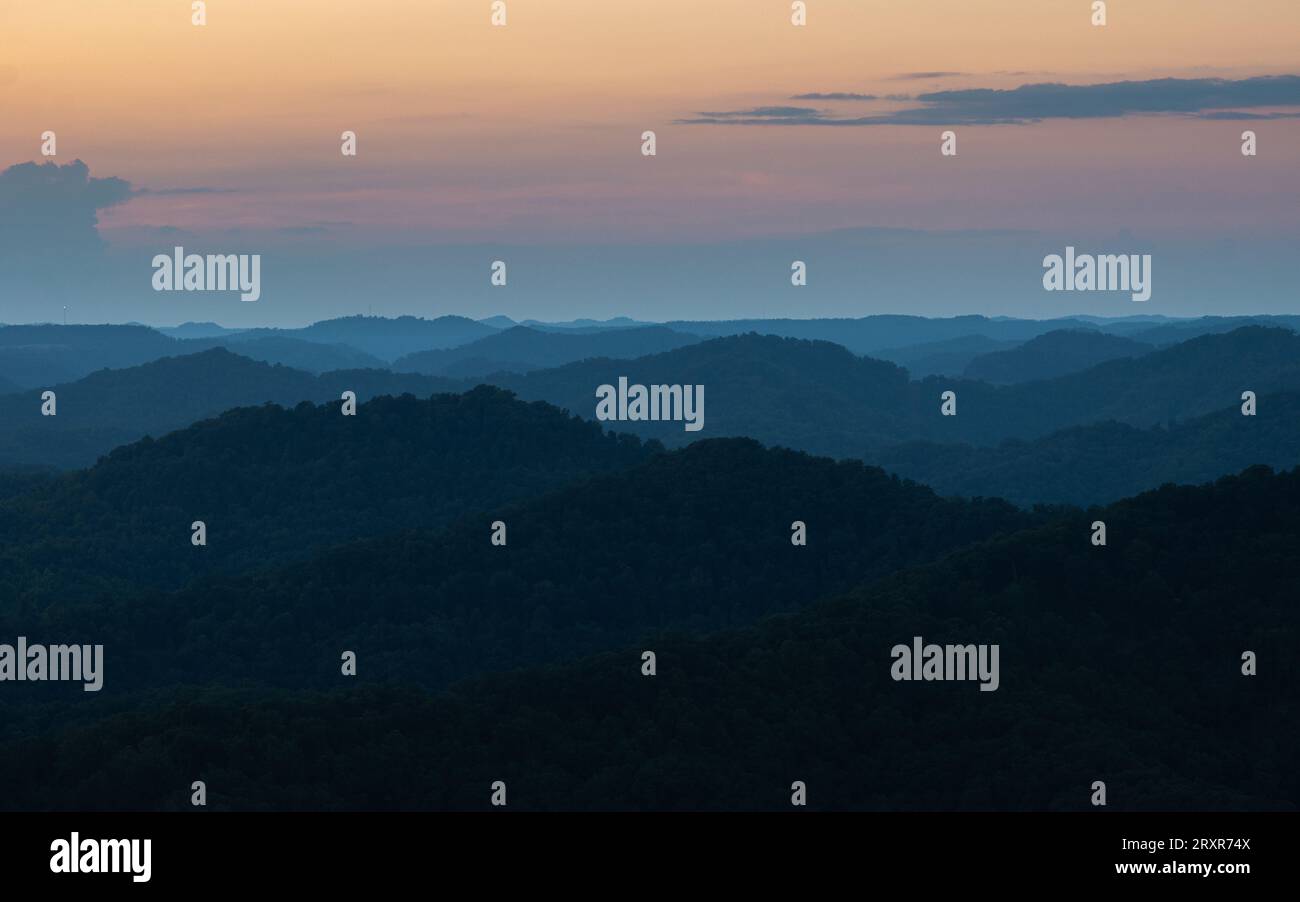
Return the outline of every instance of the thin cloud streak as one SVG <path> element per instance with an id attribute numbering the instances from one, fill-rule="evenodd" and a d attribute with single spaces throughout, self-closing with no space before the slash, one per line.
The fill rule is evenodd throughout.
<path id="1" fill-rule="evenodd" d="M 1205 119 L 1295 118 L 1293 113 L 1247 113 L 1250 108 L 1300 106 L 1300 75 L 1260 76 L 1241 80 L 1172 78 L 1087 85 L 1048 83 L 1023 85 L 1013 89 L 961 89 L 918 94 L 914 101 L 921 106 L 860 117 L 836 117 L 803 108 L 787 115 L 778 107 L 696 114 L 695 118 L 679 119 L 678 124 L 873 126 L 878 125 L 974 125 L 1027 124 L 1052 119 L 1116 118 L 1131 115 L 1176 115 Z M 804 94 L 795 99 L 868 99 L 868 95 Z"/>

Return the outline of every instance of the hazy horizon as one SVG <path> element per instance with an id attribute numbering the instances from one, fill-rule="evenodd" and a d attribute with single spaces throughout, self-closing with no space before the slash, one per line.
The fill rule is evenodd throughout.
<path id="1" fill-rule="evenodd" d="M 67 322 L 50 320 L 0 321 L 0 326 L 87 326 L 134 325 L 159 330 L 179 329 L 185 326 L 213 326 L 234 331 L 263 329 L 282 330 L 300 329 L 324 322 L 355 318 L 394 321 L 405 318 L 429 321 L 445 318 L 458 318 L 491 325 L 491 320 L 508 319 L 511 324 L 500 329 L 533 324 L 558 327 L 578 325 L 602 326 L 627 329 L 678 324 L 780 321 L 811 322 L 833 320 L 861 320 L 879 317 L 903 317 L 935 321 L 981 318 L 991 321 L 1020 321 L 1046 323 L 1061 321 L 1077 321 L 1107 323 L 1126 321 L 1160 323 L 1193 322 L 1203 319 L 1263 318 L 1300 316 L 1300 312 L 1210 314 L 1184 317 L 1153 314 L 1107 316 L 1078 312 L 1039 317 L 972 314 L 955 314 L 947 316 L 926 316 L 903 312 L 885 311 L 854 316 L 764 316 L 702 317 L 649 320 L 630 317 L 616 313 L 604 318 L 578 317 L 567 319 L 514 318 L 499 314 L 474 315 L 452 311 L 429 315 L 407 313 L 386 315 L 363 312 L 275 325 L 233 326 L 209 319 L 189 319 L 172 322 L 151 322 L 139 320 L 83 322 L 69 317 Z"/>
<path id="2" fill-rule="evenodd" d="M 285 326 L 351 314 L 510 316 L 514 319 L 824 317 L 886 313 L 1055 317 L 1076 310 L 1111 316 L 1132 312 L 1185 316 L 1296 311 L 1290 259 L 1300 235 L 1300 7 L 1289 0 L 1257 0 L 1248 16 L 1215 0 L 1164 0 L 1112 5 L 1104 28 L 1090 23 L 1089 3 L 949 0 L 875 8 L 846 0 L 819 0 L 796 28 L 787 2 L 661 2 L 653 16 L 588 0 L 515 1 L 504 28 L 492 25 L 488 3 L 443 8 L 406 0 L 357 16 L 351 3 L 314 4 L 308 9 L 226 0 L 193 25 L 188 3 L 141 0 L 127 9 L 54 2 L 0 11 L 10 46 L 0 79 L 0 321 L 61 321 L 64 304 L 81 320 L 163 322 L 213 320 L 240 327 Z M 1042 259 L 1072 246 L 1091 254 L 1152 255 L 1152 296 L 1136 306 L 1126 293 L 1096 292 L 1085 299 L 1043 291 Z M 259 300 L 246 304 L 230 293 L 153 291 L 151 260 L 178 247 L 199 255 L 258 254 L 262 268 Z M 508 285 L 489 284 L 495 260 L 508 264 Z M 806 286 L 790 285 L 794 260 L 807 264 Z M 655 155 L 642 154 L 645 131 L 656 132 Z M 1255 156 L 1242 155 L 1244 131 L 1255 134 Z M 942 135 L 952 133 L 955 156 L 941 153 Z"/>

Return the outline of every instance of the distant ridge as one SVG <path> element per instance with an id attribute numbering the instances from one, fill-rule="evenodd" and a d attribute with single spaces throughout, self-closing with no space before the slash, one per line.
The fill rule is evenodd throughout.
<path id="1" fill-rule="evenodd" d="M 426 373 L 436 375 L 480 376 L 499 371 L 525 372 L 594 357 L 633 358 L 685 346 L 702 339 L 658 326 L 588 331 L 543 331 L 523 326 L 515 326 L 478 340 L 451 349 L 423 351 L 401 357 L 393 363 L 394 370 Z"/>
<path id="2" fill-rule="evenodd" d="M 1047 332 L 1013 348 L 994 351 L 974 357 L 963 370 L 963 376 L 996 384 L 1013 384 L 1053 378 L 1083 370 L 1112 359 L 1137 357 L 1154 350 L 1154 345 L 1093 330 L 1073 329 Z"/>
<path id="3" fill-rule="evenodd" d="M 520 375 L 494 375 L 488 380 L 529 399 L 546 400 L 587 418 L 595 415 L 594 388 L 623 376 L 638 384 L 705 384 L 705 426 L 702 434 L 684 432 L 680 423 L 625 420 L 610 425 L 675 446 L 708 436 L 750 436 L 766 443 L 834 456 L 873 459 L 874 453 L 904 441 L 995 445 L 1012 438 L 1034 439 L 1066 428 L 1111 420 L 1142 428 L 1212 413 L 1239 401 L 1242 391 L 1271 392 L 1300 391 L 1300 335 L 1287 329 L 1247 326 L 1228 333 L 1206 335 L 1134 358 L 1118 358 L 1058 378 L 1005 386 L 951 376 L 910 380 L 907 371 L 889 362 L 854 355 L 835 343 L 752 334 L 719 338 L 632 360 L 589 360 Z M 951 389 L 958 397 L 957 416 L 940 415 L 940 396 Z"/>
<path id="4" fill-rule="evenodd" d="M 377 394 L 428 394 L 440 390 L 460 390 L 463 385 L 432 377 L 370 369 L 336 371 L 317 376 L 292 368 L 258 362 L 219 347 L 195 354 L 158 359 L 139 366 L 114 370 L 102 370 L 77 381 L 46 386 L 57 393 L 57 416 L 41 417 L 41 388 L 0 395 L 0 465 L 32 464 L 65 468 L 89 465 L 114 448 L 149 435 L 158 436 L 229 409 L 272 402 L 290 406 L 305 401 L 337 400 L 343 390 L 354 390 L 361 400 Z"/>
<path id="5" fill-rule="evenodd" d="M 245 331 L 244 335 L 260 337 L 273 334 L 310 341 L 347 345 L 388 362 L 417 351 L 453 347 L 494 333 L 498 330 L 490 325 L 461 316 L 443 316 L 432 319 L 405 316 L 390 318 L 357 315 L 321 321 L 305 327 L 294 329 L 258 329 Z"/>
<path id="6" fill-rule="evenodd" d="M 619 329 L 658 325 L 658 323 L 636 320 L 626 316 L 617 316 L 605 320 L 581 319 L 553 322 L 534 320 L 525 320 L 520 324 L 545 331 L 592 331 L 606 329 Z"/>
<path id="7" fill-rule="evenodd" d="M 997 340 L 983 335 L 973 334 L 897 348 L 889 348 L 872 352 L 870 356 L 895 363 L 907 369 L 913 379 L 920 379 L 930 375 L 960 375 L 970 362 L 983 354 L 1017 347 L 1019 342 L 1012 340 Z"/>
<path id="8" fill-rule="evenodd" d="M 1030 441 L 1010 440 L 994 447 L 916 442 L 884 448 L 869 455 L 869 461 L 901 476 L 922 482 L 944 495 L 1000 497 L 1021 505 L 1068 503 L 1078 505 L 1105 504 L 1171 483 L 1193 485 L 1209 482 L 1258 464 L 1282 470 L 1300 466 L 1300 393 L 1265 393 L 1260 399 L 1262 415 L 1244 418 L 1238 405 L 1166 426 L 1144 428 L 1112 421 L 1073 426 Z"/>
<path id="9" fill-rule="evenodd" d="M 126 325 L 11 325 L 0 328 L 0 378 L 24 388 L 74 380 L 98 369 L 130 367 L 177 352 L 178 345 L 175 340 L 146 326 Z"/>
<path id="10" fill-rule="evenodd" d="M 186 322 L 177 326 L 171 327 L 156 327 L 159 332 L 174 338 L 186 339 L 191 338 L 210 338 L 223 336 L 234 335 L 247 330 L 227 328 L 212 322 Z"/>
<path id="11" fill-rule="evenodd" d="M 1300 391 L 1300 337 L 1290 330 L 1250 326 L 1226 333 L 1208 334 L 1135 357 L 1116 358 L 1060 377 L 1004 386 L 951 376 L 910 379 L 906 370 L 890 362 L 854 355 L 838 344 L 752 334 L 697 341 L 658 327 L 590 333 L 542 333 L 523 327 L 492 331 L 484 347 L 498 346 L 495 356 L 482 356 L 481 349 L 428 355 L 445 368 L 443 377 L 362 366 L 313 374 L 286 367 L 269 367 L 218 349 L 134 368 L 102 371 L 86 378 L 0 395 L 0 465 L 85 466 L 117 445 L 176 429 L 236 405 L 332 400 L 349 388 L 364 398 L 376 394 L 462 392 L 483 381 L 505 388 L 528 400 L 544 400 L 586 419 L 595 418 L 595 388 L 626 376 L 632 383 L 705 385 L 705 425 L 702 433 L 686 432 L 680 422 L 609 421 L 606 427 L 678 446 L 700 438 L 738 436 L 833 457 L 897 462 L 906 473 L 925 474 L 924 459 L 949 452 L 917 449 L 916 470 L 909 469 L 912 453 L 897 450 L 904 444 L 995 447 L 1010 439 L 1034 441 L 1064 430 L 1114 421 L 1140 430 L 1205 416 L 1238 403 L 1243 390 L 1255 391 L 1262 398 Z M 617 351 L 633 354 L 644 337 L 681 346 L 653 354 L 625 358 L 585 357 L 606 342 L 633 342 Z M 264 342 L 311 349 L 312 356 L 337 352 L 343 364 L 362 352 L 280 338 L 247 339 L 251 351 Z M 539 358 L 519 360 L 541 347 L 544 354 L 578 355 L 586 358 L 541 370 Z M 58 389 L 59 417 L 40 418 L 40 390 Z M 950 389 L 958 394 L 958 416 L 940 417 L 939 396 Z M 1275 449 L 1256 462 L 1287 464 Z M 1026 488 L 1058 490 L 1050 479 Z M 1093 333 L 1110 346 L 1127 340 Z M 142 330 L 173 346 L 189 344 Z M 1135 442 L 1157 438 L 1140 432 L 1127 436 Z M 947 490 L 959 483 L 934 477 Z M 967 481 L 954 491 L 980 490 Z M 1160 475 L 1155 467 L 1143 479 Z"/>

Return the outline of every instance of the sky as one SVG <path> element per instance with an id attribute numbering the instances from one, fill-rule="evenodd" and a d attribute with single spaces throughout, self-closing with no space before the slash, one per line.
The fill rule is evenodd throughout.
<path id="1" fill-rule="evenodd" d="M 193 25 L 190 0 L 45 0 L 0 4 L 0 322 L 57 321 L 67 305 L 76 321 L 217 321 L 231 325 L 292 325 L 348 313 L 638 319 L 977 313 L 1029 316 L 1297 312 L 1290 265 L 1300 226 L 1300 5 L 1292 0 L 1109 0 L 1105 26 L 1093 26 L 1092 0 L 807 0 L 807 25 L 794 27 L 788 0 L 506 0 L 507 25 L 492 26 L 492 0 L 208 0 L 205 26 Z M 1069 246 L 1100 253 L 1153 254 L 1153 299 L 1045 293 L 1040 260 Z M 230 294 L 153 292 L 151 259 L 179 243 L 192 253 L 260 253 L 264 291 L 254 304 Z M 808 285 L 790 286 L 790 263 L 808 262 Z M 495 259 L 510 266 L 506 287 L 488 282 Z M 357 156 L 340 154 L 341 132 L 357 133 Z M 1241 155 L 1243 130 L 1257 133 L 1258 155 Z M 42 157 L 42 132 L 57 133 L 57 155 Z M 957 156 L 939 153 L 945 130 L 956 132 Z M 656 132 L 656 156 L 642 155 L 643 131 Z"/>

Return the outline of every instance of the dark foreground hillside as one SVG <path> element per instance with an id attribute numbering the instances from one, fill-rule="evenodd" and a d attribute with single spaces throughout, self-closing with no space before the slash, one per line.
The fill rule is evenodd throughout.
<path id="1" fill-rule="evenodd" d="M 103 643 L 112 668 L 109 686 L 86 710 L 124 692 L 181 684 L 258 684 L 270 687 L 329 688 L 338 683 L 342 650 L 358 653 L 358 682 L 409 682 L 436 689 L 471 675 L 550 663 L 621 647 L 650 631 L 673 628 L 701 632 L 750 624 L 768 613 L 798 609 L 819 598 L 1037 521 L 1004 502 L 944 500 L 925 487 L 895 479 L 875 468 L 768 449 L 748 440 L 708 441 L 517 504 L 484 505 L 448 530 L 414 530 L 331 548 L 301 562 L 234 577 L 207 577 L 171 594 L 136 586 L 80 597 L 60 596 L 0 611 L 0 635 L 91 636 Z M 321 478 L 325 491 L 303 515 L 307 521 L 348 520 L 348 485 Z M 294 530 L 251 507 L 240 512 L 251 542 L 274 548 Z M 80 687 L 28 686 L 3 700 L 18 703 L 47 697 L 86 702 Z M 792 544 L 796 519 L 807 524 L 808 545 Z M 492 544 L 492 523 L 504 522 L 507 545 Z M 185 531 L 179 535 L 183 555 L 196 556 L 211 549 L 191 549 Z"/>
<path id="2" fill-rule="evenodd" d="M 185 808 L 191 780 L 205 780 L 213 808 L 488 808 L 492 781 L 506 781 L 511 808 L 788 808 L 792 781 L 806 782 L 810 808 L 923 809 L 1088 809 L 1094 781 L 1105 781 L 1110 809 L 1294 808 L 1300 796 L 1294 763 L 1300 750 L 1300 676 L 1295 650 L 1300 642 L 1300 475 L 1257 468 L 1207 487 L 1172 487 L 972 547 L 943 561 L 898 572 L 838 600 L 748 628 L 706 636 L 660 635 L 578 663 L 497 675 L 433 697 L 383 683 L 362 685 L 337 676 L 341 688 L 322 694 L 222 690 L 154 696 L 136 710 L 0 747 L 0 799 L 5 807 Z M 894 682 L 890 648 L 915 636 L 938 643 L 999 645 L 1000 687 L 981 693 L 976 682 Z M 710 558 L 719 568 L 741 548 L 725 535 Z M 358 658 L 371 671 L 397 668 L 373 648 Z M 642 651 L 657 653 L 657 676 L 642 676 Z M 1107 523 L 1108 545 L 1091 543 L 1093 520 Z M 670 557 L 652 558 L 665 576 L 684 572 Z M 609 592 L 605 606 L 636 605 L 636 597 Z M 1258 676 L 1241 674 L 1246 650 L 1258 658 Z M 455 620 L 473 621 L 482 602 L 456 612 Z M 342 574 L 330 572 L 312 597 Z M 569 547 L 575 561 L 588 549 Z"/>
<path id="3" fill-rule="evenodd" d="M 155 440 L 146 439 L 118 449 L 90 469 L 54 477 L 16 475 L 0 481 L 14 496 L 0 502 L 0 603 L 8 614 L 34 611 L 48 605 L 90 603 L 102 609 L 101 594 L 133 606 L 143 586 L 177 587 L 202 573 L 226 575 L 304 557 L 323 545 L 417 529 L 437 529 L 467 514 L 537 495 L 595 474 L 627 468 L 663 450 L 655 443 L 613 434 L 545 404 L 521 402 L 506 392 L 485 386 L 461 395 L 381 397 L 360 405 L 355 416 L 342 416 L 340 403 L 239 408 Z M 197 548 L 192 542 L 194 521 L 205 523 L 208 544 Z"/>

